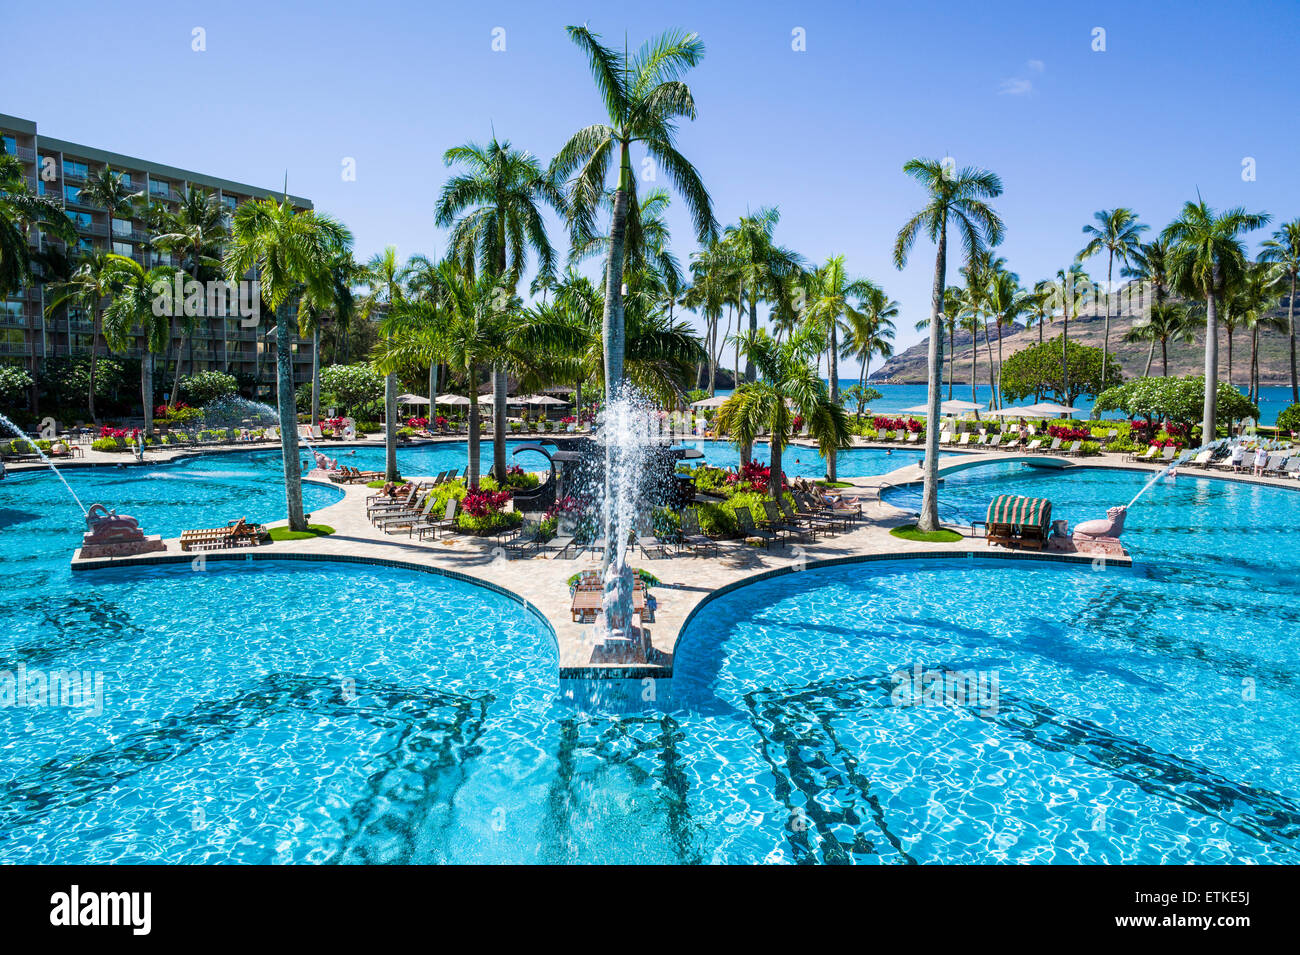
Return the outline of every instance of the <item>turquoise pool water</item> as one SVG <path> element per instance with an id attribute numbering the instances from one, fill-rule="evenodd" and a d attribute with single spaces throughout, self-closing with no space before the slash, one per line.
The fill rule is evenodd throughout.
<path id="1" fill-rule="evenodd" d="M 103 712 L 66 706 L 0 708 L 0 861 L 589 862 L 1249 862 L 1292 861 L 1300 828 L 1300 654 L 1295 645 L 1300 559 L 1277 524 L 1294 524 L 1295 492 L 1187 478 L 1153 488 L 1134 510 L 1126 540 L 1139 560 L 1134 571 L 987 560 L 876 562 L 807 570 L 722 595 L 692 620 L 681 642 L 673 681 L 556 683 L 554 646 L 547 626 L 511 598 L 439 576 L 364 565 L 242 560 L 71 576 L 66 567 L 79 516 L 50 475 L 19 474 L 0 484 L 0 669 L 101 673 Z M 164 534 L 245 514 L 254 521 L 278 517 L 283 502 L 258 453 L 209 457 L 162 469 L 168 477 L 120 470 L 68 473 L 85 499 L 118 503 Z M 1073 523 L 1132 496 L 1148 474 L 1022 472 L 1007 466 L 989 475 L 969 471 L 944 485 L 944 502 L 982 517 L 982 500 L 1005 489 L 1047 495 Z M 969 693 L 940 700 L 899 698 L 900 674 L 970 676 Z M 326 487 L 307 507 L 321 508 L 338 492 Z"/>

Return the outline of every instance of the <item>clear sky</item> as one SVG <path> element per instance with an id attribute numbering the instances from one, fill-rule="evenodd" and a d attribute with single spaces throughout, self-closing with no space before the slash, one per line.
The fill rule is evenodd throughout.
<path id="1" fill-rule="evenodd" d="M 548 160 L 573 130 L 604 118 L 584 62 L 562 27 L 584 21 L 611 42 L 639 42 L 667 28 L 694 30 L 706 43 L 706 59 L 689 77 L 700 116 L 680 130 L 679 146 L 701 171 L 722 224 L 765 204 L 781 208 L 777 239 L 816 262 L 843 253 L 852 272 L 880 282 L 902 305 L 900 345 L 919 340 L 911 326 L 927 314 L 933 249 L 920 244 L 904 273 L 891 265 L 892 238 L 924 197 L 899 170 L 910 156 L 944 157 L 997 171 L 1006 187 L 996 205 L 1009 227 L 1001 253 L 1028 284 L 1069 263 L 1093 211 L 1125 204 L 1159 229 L 1197 189 L 1215 207 L 1242 205 L 1286 220 L 1300 215 L 1296 105 L 1300 100 L 1300 5 L 1295 2 L 1185 3 L 770 3 L 589 2 L 365 3 L 184 2 L 115 4 L 64 0 L 54 4 L 9 4 L 0 111 L 35 120 L 48 135 L 267 187 L 279 187 L 287 170 L 290 190 L 343 219 L 355 233 L 359 259 L 393 243 L 402 255 L 444 253 L 445 234 L 433 224 L 434 199 L 447 173 L 440 156 L 447 146 L 497 135 Z M 670 213 L 675 248 L 684 264 L 696 246 L 680 202 Z M 356 181 L 342 180 L 343 158 L 356 160 Z M 192 50 L 195 27 L 205 30 L 206 51 Z M 1255 181 L 1242 180 L 1245 158 L 1255 159 Z M 496 27 L 504 28 L 505 51 L 491 49 Z M 795 28 L 804 30 L 806 50 L 791 49 Z M 1096 27 L 1105 29 L 1105 51 L 1094 51 Z M 1088 264 L 1094 276 L 1104 276 L 1104 260 Z"/>

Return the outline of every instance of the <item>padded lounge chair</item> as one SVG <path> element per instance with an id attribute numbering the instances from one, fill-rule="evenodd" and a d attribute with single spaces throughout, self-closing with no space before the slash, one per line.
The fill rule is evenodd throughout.
<path id="1" fill-rule="evenodd" d="M 690 548 L 694 553 L 711 550 L 715 556 L 719 553 L 718 543 L 704 533 L 699 523 L 698 512 L 695 508 L 685 508 L 681 513 L 679 541 L 682 547 Z"/>
<path id="2" fill-rule="evenodd" d="M 737 507 L 734 511 L 738 530 L 745 540 L 758 539 L 762 541 L 765 548 L 770 548 L 771 543 L 775 541 L 779 543 L 780 535 L 777 531 L 760 528 L 755 522 L 749 508 L 743 507 Z"/>

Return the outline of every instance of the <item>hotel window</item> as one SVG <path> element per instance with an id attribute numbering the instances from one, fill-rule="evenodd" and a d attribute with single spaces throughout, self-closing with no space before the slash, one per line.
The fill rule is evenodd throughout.
<path id="1" fill-rule="evenodd" d="M 120 173 L 122 185 L 128 188 L 132 188 L 132 174 L 128 172 Z"/>
<path id="2" fill-rule="evenodd" d="M 11 320 L 22 317 L 23 312 L 23 306 L 21 301 L 13 301 L 5 300 L 0 303 L 0 314 Z"/>
<path id="3" fill-rule="evenodd" d="M 9 155 L 16 155 L 17 145 L 15 136 L 3 135 L 0 139 L 0 144 L 2 144 L 2 152 Z"/>
<path id="4" fill-rule="evenodd" d="M 113 241 L 112 246 L 113 252 L 121 256 L 130 257 L 132 254 L 132 245 L 128 242 Z"/>
<path id="5" fill-rule="evenodd" d="M 89 228 L 92 223 L 92 217 L 89 213 L 81 212 L 73 212 L 65 211 L 65 213 L 72 222 L 79 228 Z"/>
<path id="6" fill-rule="evenodd" d="M 80 188 L 65 184 L 64 189 L 64 198 L 67 202 L 80 204 Z"/>
<path id="7" fill-rule="evenodd" d="M 166 197 L 170 195 L 169 183 L 156 180 L 150 180 L 149 187 L 149 191 L 151 195 Z"/>
<path id="8" fill-rule="evenodd" d="M 129 237 L 133 229 L 133 220 L 112 219 L 112 231 L 115 236 Z"/>
<path id="9" fill-rule="evenodd" d="M 87 253 L 93 251 L 93 242 L 88 238 L 81 237 L 83 238 L 79 238 L 75 246 L 75 251 L 81 253 Z"/>
<path id="10" fill-rule="evenodd" d="M 65 159 L 63 165 L 63 169 L 65 177 L 73 177 L 86 178 L 89 172 L 87 164 L 80 162 Z"/>
<path id="11" fill-rule="evenodd" d="M 221 201 L 226 205 L 228 209 L 233 210 L 236 208 L 237 201 L 235 197 L 231 196 L 223 195 Z"/>

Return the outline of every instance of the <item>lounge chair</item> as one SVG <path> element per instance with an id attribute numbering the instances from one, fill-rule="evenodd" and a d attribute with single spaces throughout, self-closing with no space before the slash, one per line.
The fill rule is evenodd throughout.
<path id="1" fill-rule="evenodd" d="M 1075 440 L 1070 445 L 1063 453 L 1067 456 L 1072 457 L 1081 457 L 1083 453 L 1082 450 L 1082 440 Z"/>
<path id="2" fill-rule="evenodd" d="M 367 517 L 373 520 L 374 516 L 390 510 L 407 508 L 412 507 L 419 489 L 413 485 L 406 494 L 396 497 L 381 493 L 374 494 L 367 497 Z"/>
<path id="3" fill-rule="evenodd" d="M 504 541 L 504 550 L 507 558 L 517 558 L 525 556 L 530 552 L 538 552 L 542 545 L 543 539 L 542 529 L 540 523 L 530 520 L 525 520 L 519 529 L 518 533 Z"/>
<path id="4" fill-rule="evenodd" d="M 1264 469 L 1264 475 L 1274 474 L 1282 475 L 1284 466 L 1287 460 L 1287 453 L 1281 452 L 1270 455 Z"/>
<path id="5" fill-rule="evenodd" d="M 957 446 L 970 446 L 971 442 L 971 436 L 970 432 L 963 432 L 957 442 Z"/>
<path id="6" fill-rule="evenodd" d="M 944 431 L 946 432 L 941 433 L 939 437 L 939 445 L 942 446 L 950 445 L 952 442 L 952 433 Z"/>
<path id="7" fill-rule="evenodd" d="M 794 537 L 811 542 L 816 537 L 813 529 L 805 523 L 787 520 L 774 500 L 766 500 L 762 504 L 766 518 L 766 525 L 769 529 L 786 534 L 787 539 Z"/>
<path id="8" fill-rule="evenodd" d="M 180 539 L 180 546 L 183 551 L 207 549 L 217 549 L 245 545 L 250 546 L 255 545 L 265 537 L 265 529 L 260 525 L 249 525 L 243 517 L 222 528 L 188 530 L 183 532 Z"/>
<path id="9" fill-rule="evenodd" d="M 1285 475 L 1294 478 L 1300 478 L 1300 455 L 1290 457 L 1285 466 Z"/>
<path id="10" fill-rule="evenodd" d="M 1041 448 L 1043 443 L 1042 439 L 1035 438 L 1029 442 L 1025 449 L 1026 453 L 1038 452 Z"/>
<path id="11" fill-rule="evenodd" d="M 921 432 L 917 431 L 908 432 L 904 438 L 904 444 L 917 444 L 919 441 L 921 436 Z"/>
<path id="12" fill-rule="evenodd" d="M 1009 442 L 1003 443 L 998 446 L 998 449 L 1004 451 L 1013 451 L 1018 449 L 1022 443 L 1021 437 L 1017 434 Z"/>
<path id="13" fill-rule="evenodd" d="M 575 557 L 578 550 L 576 530 L 571 519 L 561 516 L 557 521 L 557 534 L 545 545 L 544 550 L 554 551 L 553 559 L 566 556 L 571 548 L 573 548 Z"/>
<path id="14" fill-rule="evenodd" d="M 1159 449 L 1155 445 L 1151 445 L 1143 453 L 1134 452 L 1130 453 L 1128 460 L 1134 462 L 1143 462 L 1152 460 L 1157 454 Z"/>
<path id="15" fill-rule="evenodd" d="M 414 525 L 422 522 L 427 518 L 436 502 L 436 495 L 429 493 L 426 498 L 423 506 L 379 515 L 374 522 L 376 527 L 387 533 L 396 528 L 407 528 L 410 537 L 410 528 Z"/>
<path id="16" fill-rule="evenodd" d="M 762 540 L 764 548 L 769 548 L 773 540 L 779 543 L 780 534 L 776 531 L 758 527 L 748 507 L 737 507 L 734 511 L 738 530 L 745 540 L 754 539 Z"/>
<path id="17" fill-rule="evenodd" d="M 1177 453 L 1177 449 L 1171 446 L 1164 448 L 1159 458 L 1155 463 L 1161 464 L 1165 464 L 1173 461 Z"/>
<path id="18" fill-rule="evenodd" d="M 679 541 L 682 547 L 687 547 L 697 554 L 702 550 L 712 550 L 716 556 L 719 549 L 716 541 L 704 534 L 699 523 L 698 512 L 695 508 L 685 508 L 681 513 Z"/>
<path id="19" fill-rule="evenodd" d="M 1047 453 L 1057 453 L 1061 451 L 1062 443 L 1062 439 L 1058 437 L 1054 439 L 1051 445 L 1046 449 Z"/>
<path id="20" fill-rule="evenodd" d="M 796 491 L 794 495 L 796 501 L 804 514 L 811 515 L 822 524 L 847 530 L 851 522 L 852 516 L 848 511 L 838 511 L 827 504 L 814 498 L 805 491 Z"/>
<path id="21" fill-rule="evenodd" d="M 1198 467 L 1202 469 L 1208 469 L 1213 455 L 1213 449 L 1207 449 L 1200 452 L 1190 463 L 1191 466 Z"/>
<path id="22" fill-rule="evenodd" d="M 636 533 L 636 542 L 641 552 L 643 557 L 649 557 L 652 552 L 661 557 L 668 557 L 668 544 L 657 537 L 648 518 L 643 518 L 637 522 Z"/>
<path id="23" fill-rule="evenodd" d="M 440 531 L 453 529 L 455 525 L 459 501 L 456 497 L 449 497 L 442 518 L 426 519 L 423 523 L 412 525 L 411 530 L 422 541 L 427 534 L 436 537 Z M 430 495 L 432 500 L 434 495 Z"/>

